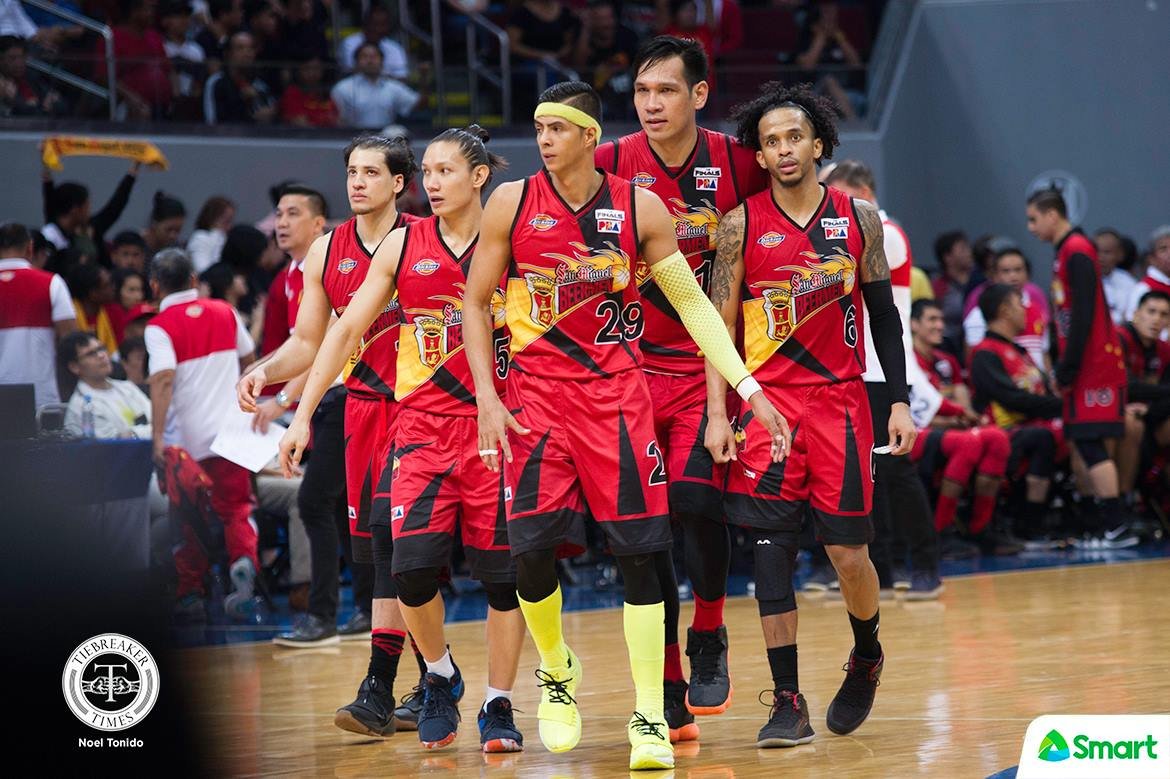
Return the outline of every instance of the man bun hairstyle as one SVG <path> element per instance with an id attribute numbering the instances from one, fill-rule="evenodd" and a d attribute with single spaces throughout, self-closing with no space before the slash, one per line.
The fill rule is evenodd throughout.
<path id="1" fill-rule="evenodd" d="M 1027 199 L 1027 205 L 1033 206 L 1040 212 L 1056 211 L 1063 218 L 1067 218 L 1068 214 L 1066 202 L 1061 191 L 1053 186 L 1036 191 Z"/>
<path id="2" fill-rule="evenodd" d="M 734 107 L 731 117 L 736 126 L 736 138 L 746 147 L 756 150 L 760 150 L 759 135 L 759 121 L 770 111 L 785 107 L 794 107 L 801 111 L 812 126 L 814 137 L 822 141 L 823 149 L 820 161 L 831 159 L 834 150 L 839 144 L 836 120 L 838 113 L 837 105 L 829 98 L 816 94 L 812 85 L 807 83 L 791 86 L 779 81 L 765 83 L 760 89 L 760 96 Z"/>
<path id="3" fill-rule="evenodd" d="M 489 184 L 494 173 L 507 168 L 509 164 L 505 158 L 486 149 L 486 144 L 490 139 L 490 133 L 479 125 L 474 123 L 462 128 L 450 128 L 442 132 L 433 139 L 431 143 L 448 142 L 456 144 L 472 170 L 481 165 L 488 167 L 489 173 L 484 185 Z"/>

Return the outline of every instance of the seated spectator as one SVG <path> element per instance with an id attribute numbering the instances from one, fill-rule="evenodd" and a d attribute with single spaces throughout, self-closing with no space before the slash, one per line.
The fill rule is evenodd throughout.
<path id="1" fill-rule="evenodd" d="M 1026 327 L 1027 313 L 1019 291 L 1007 285 L 994 284 L 987 287 L 980 296 L 979 306 L 987 323 L 986 337 L 971 351 L 970 378 L 974 393 L 974 408 L 982 413 L 989 413 L 996 424 L 1008 432 L 1011 440 L 1010 473 L 1023 461 L 1027 461 L 1026 490 L 1025 500 L 1016 519 L 1022 521 L 1015 528 L 1022 532 L 1034 532 L 1041 527 L 1047 510 L 1048 493 L 1055 470 L 1057 446 L 1063 446 L 1059 425 L 1053 422 L 1061 418 L 1063 407 L 1061 399 L 1052 392 L 1045 375 L 1031 358 L 1028 351 L 1014 342 Z"/>
<path id="2" fill-rule="evenodd" d="M 277 97 L 283 92 L 285 80 L 283 72 L 285 50 L 284 43 L 280 39 L 282 10 L 275 0 L 249 0 L 245 5 L 245 29 L 252 35 L 256 53 L 255 76 L 264 82 L 270 94 Z"/>
<path id="3" fill-rule="evenodd" d="M 154 194 L 149 224 L 142 234 L 147 247 L 148 254 L 152 255 L 164 249 L 179 246 L 180 236 L 185 222 L 186 210 L 182 202 L 160 190 Z"/>
<path id="4" fill-rule="evenodd" d="M 23 39 L 13 36 L 2 36 L 0 40 L 0 116 L 57 116 L 65 113 L 66 105 L 60 94 L 46 84 L 34 74 L 30 74 L 27 67 L 27 44 Z"/>
<path id="5" fill-rule="evenodd" d="M 110 272 L 105 268 L 92 263 L 75 265 L 68 273 L 66 278 L 73 301 L 78 328 L 83 331 L 93 333 L 109 352 L 113 352 L 117 349 L 118 339 L 107 307 L 114 302 L 114 289 Z"/>
<path id="6" fill-rule="evenodd" d="M 208 124 L 231 123 L 269 123 L 275 118 L 276 102 L 267 85 L 255 72 L 256 49 L 252 34 L 238 31 L 231 36 L 225 58 L 224 68 L 210 77 L 206 83 L 204 97 L 204 118 Z"/>
<path id="7" fill-rule="evenodd" d="M 911 326 L 915 356 L 924 373 L 944 399 L 927 428 L 920 431 L 910 458 L 919 462 L 925 476 L 941 469 L 941 479 L 935 512 L 935 526 L 939 533 L 954 523 L 960 500 L 974 474 L 972 510 L 968 530 L 986 554 L 1016 554 L 1023 548 L 1007 537 L 993 531 L 991 525 L 1000 491 L 1004 481 L 1010 449 L 1009 437 L 1004 430 L 983 420 L 973 409 L 957 358 L 941 350 L 944 322 L 941 308 L 933 301 L 920 301 L 911 306 Z"/>
<path id="8" fill-rule="evenodd" d="M 591 0 L 581 19 L 583 24 L 585 45 L 577 47 L 574 64 L 582 79 L 593 86 L 602 98 L 604 116 L 610 119 L 629 116 L 631 112 L 633 75 L 628 72 L 639 45 L 639 38 L 632 30 L 618 22 L 617 0 Z"/>
<path id="9" fill-rule="evenodd" d="M 1160 291 L 1149 291 L 1142 296 L 1131 322 L 1118 328 L 1128 374 L 1128 405 L 1126 411 L 1126 432 L 1117 449 L 1116 459 L 1122 495 L 1132 498 L 1141 462 L 1155 450 L 1170 447 L 1170 342 L 1161 339 L 1161 335 L 1170 325 L 1170 295 Z"/>
<path id="10" fill-rule="evenodd" d="M 54 184 L 51 171 L 42 165 L 42 196 L 46 222 L 41 232 L 59 251 L 72 247 L 86 256 L 100 260 L 105 250 L 104 235 L 121 216 L 128 202 L 141 167 L 138 162 L 132 162 L 128 171 L 122 178 L 107 202 L 98 213 L 91 215 L 90 193 L 87 187 L 77 182 L 65 182 L 59 185 Z"/>
<path id="11" fill-rule="evenodd" d="M 339 112 L 330 95 L 329 89 L 324 80 L 324 67 L 321 59 L 314 56 L 296 65 L 294 80 L 285 90 L 280 102 L 280 115 L 283 122 L 297 127 L 336 127 L 339 123 Z"/>
<path id="12" fill-rule="evenodd" d="M 409 76 L 409 68 L 407 54 L 401 45 L 390 37 L 393 31 L 392 17 L 388 9 L 376 3 L 371 5 L 363 21 L 362 30 L 343 39 L 338 55 L 338 63 L 345 72 L 361 70 L 358 60 L 359 49 L 366 44 L 373 44 L 381 53 L 380 72 L 394 79 L 403 80 Z"/>
<path id="13" fill-rule="evenodd" d="M 853 120 L 864 112 L 865 96 L 865 75 L 861 57 L 838 23 L 839 4 L 835 2 L 821 2 L 808 9 L 801 30 L 795 63 L 803 71 L 796 76 L 798 81 L 814 81 L 818 91 L 830 96 L 837 104 L 844 119 Z M 834 69 L 822 69 L 827 65 Z"/>
<path id="14" fill-rule="evenodd" d="M 60 44 L 63 37 L 62 28 L 40 27 L 32 20 L 19 0 L 0 0 L 0 36 L 10 36 L 28 41 L 32 41 L 50 51 L 55 51 Z"/>
<path id="15" fill-rule="evenodd" d="M 245 279 L 245 294 L 239 298 L 236 305 L 258 342 L 262 333 L 267 291 L 285 261 L 285 255 L 276 244 L 275 240 L 249 225 L 236 225 L 229 232 L 221 258 L 222 262 L 228 265 Z M 224 289 L 231 289 L 229 284 Z"/>
<path id="16" fill-rule="evenodd" d="M 146 273 L 147 245 L 141 234 L 130 230 L 118 233 L 114 238 L 111 244 L 110 257 L 112 266 L 116 269 L 133 270 Z"/>
<path id="17" fill-rule="evenodd" d="M 60 402 L 56 373 L 56 341 L 77 329 L 76 316 L 67 286 L 60 276 L 33 267 L 28 260 L 34 246 L 30 232 L 24 225 L 9 221 L 0 225 L 0 384 L 34 384 L 36 405 Z"/>
<path id="18" fill-rule="evenodd" d="M 1050 361 L 1048 352 L 1051 320 L 1051 312 L 1047 295 L 1037 286 L 1030 282 L 1030 264 L 1018 248 L 1004 248 L 995 253 L 989 263 L 988 270 L 989 281 L 976 287 L 969 295 L 965 306 L 966 314 L 964 320 L 964 342 L 970 346 L 982 341 L 986 331 L 986 323 L 978 304 L 979 295 L 991 283 L 1005 284 L 1020 291 L 1022 300 L 1027 312 L 1027 319 L 1024 331 L 1017 338 L 1016 343 L 1027 350 L 1033 362 L 1040 366 L 1048 366 Z"/>
<path id="19" fill-rule="evenodd" d="M 117 342 L 121 343 L 125 336 L 125 326 L 132 311 L 136 310 L 146 300 L 147 283 L 145 274 L 137 270 L 115 269 L 113 273 L 114 301 L 105 307 L 112 324 Z"/>
<path id="20" fill-rule="evenodd" d="M 160 9 L 159 16 L 160 28 L 164 37 L 164 47 L 176 77 L 177 88 L 176 97 L 189 103 L 200 99 L 206 74 L 205 53 L 200 45 L 189 37 L 191 22 L 191 8 L 188 0 L 166 0 Z M 193 118 L 188 110 L 187 114 L 176 118 Z"/>
<path id="21" fill-rule="evenodd" d="M 580 35 L 581 23 L 573 13 L 559 0 L 525 0 L 507 21 L 507 32 L 510 39 L 511 51 L 514 56 L 534 60 L 550 58 L 566 65 Z"/>
<path id="22" fill-rule="evenodd" d="M 240 311 L 240 303 L 247 294 L 248 290 L 246 277 L 239 269 L 226 262 L 217 262 L 199 274 L 199 285 L 200 297 L 222 300 L 229 304 L 247 320 L 246 312 Z"/>
<path id="23" fill-rule="evenodd" d="M 714 63 L 716 52 L 716 38 L 718 22 L 713 10 L 712 0 L 657 0 L 659 27 L 660 34 L 695 40 L 702 45 L 709 63 Z M 708 71 L 707 81 L 709 88 L 709 94 L 713 92 L 715 85 L 715 70 L 712 66 Z M 701 1 L 704 11 L 701 17 L 699 6 Z"/>
<path id="24" fill-rule="evenodd" d="M 281 59 L 289 61 L 299 62 L 311 59 L 317 59 L 323 62 L 332 60 L 331 51 L 324 31 L 327 25 L 327 19 L 323 7 L 316 4 L 311 0 L 287 0 L 282 25 L 282 30 L 279 37 L 284 49 Z"/>
<path id="25" fill-rule="evenodd" d="M 120 365 L 126 376 L 126 380 L 132 383 L 149 396 L 148 376 L 145 341 L 142 335 L 127 337 L 119 346 Z"/>
<path id="26" fill-rule="evenodd" d="M 154 27 L 157 0 L 128 0 L 127 13 L 123 23 L 114 27 L 114 54 L 116 58 L 116 84 L 129 118 L 141 120 L 162 118 L 168 114 L 173 96 L 171 80 L 172 70 L 162 36 Z M 104 53 L 104 42 L 98 41 L 95 50 L 94 79 L 99 83 L 105 83 L 107 72 Z"/>
<path id="27" fill-rule="evenodd" d="M 90 333 L 78 332 L 66 336 L 59 345 L 59 358 L 62 364 L 78 381 L 68 402 L 65 420 L 65 430 L 76 436 L 83 436 L 83 412 L 88 398 L 94 421 L 94 437 L 107 439 L 118 438 L 134 438 L 150 440 L 152 434 L 150 399 L 131 382 L 111 379 L 113 365 L 106 347 Z"/>
<path id="28" fill-rule="evenodd" d="M 1126 307 L 1126 320 L 1132 320 L 1142 296 L 1153 290 L 1170 293 L 1170 224 L 1158 227 L 1154 230 L 1150 239 L 1149 265 L 1143 278 L 1132 289 Z"/>
<path id="29" fill-rule="evenodd" d="M 959 230 L 944 232 L 935 238 L 934 251 L 938 266 L 938 273 L 933 283 L 934 298 L 940 305 L 944 313 L 944 342 L 948 351 L 960 355 L 964 354 L 963 343 L 963 333 L 964 305 L 970 289 L 983 281 L 982 273 L 976 271 L 972 249 L 966 234 Z"/>
<path id="30" fill-rule="evenodd" d="M 340 123 L 344 126 L 369 129 L 380 129 L 396 123 L 402 117 L 408 116 L 420 100 L 420 95 L 402 83 L 382 74 L 382 54 L 378 47 L 365 42 L 356 51 L 357 72 L 337 83 L 331 91 L 331 96 L 339 111 Z"/>
<path id="31" fill-rule="evenodd" d="M 1125 238 L 1113 228 L 1102 228 L 1095 233 L 1094 241 L 1098 254 L 1098 261 L 1105 298 L 1115 325 L 1121 325 L 1126 322 L 1125 309 L 1137 280 L 1121 266 L 1125 259 Z"/>
<path id="32" fill-rule="evenodd" d="M 195 229 L 188 240 L 186 248 L 197 273 L 201 273 L 214 264 L 220 261 L 220 257 L 227 234 L 233 224 L 236 211 L 235 203 L 223 196 L 212 196 L 205 202 L 196 218 Z"/>
<path id="33" fill-rule="evenodd" d="M 195 41 L 204 52 L 209 73 L 214 74 L 221 69 L 230 36 L 241 29 L 243 22 L 243 0 L 209 0 L 208 5 L 210 18 L 205 26 L 195 37 Z"/>

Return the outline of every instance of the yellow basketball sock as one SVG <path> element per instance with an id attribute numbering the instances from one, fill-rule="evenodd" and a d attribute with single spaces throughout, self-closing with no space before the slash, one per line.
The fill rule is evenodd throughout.
<path id="1" fill-rule="evenodd" d="M 547 669 L 561 668 L 566 665 L 568 654 L 563 638 L 561 615 L 562 603 L 562 593 L 559 585 L 551 595 L 540 601 L 532 602 L 519 598 L 519 603 L 529 631 L 541 657 L 541 666 Z"/>
<path id="2" fill-rule="evenodd" d="M 636 692 L 636 710 L 647 715 L 651 713 L 661 715 L 663 711 L 663 673 L 665 652 L 663 637 L 665 611 L 663 602 L 646 605 L 624 604 L 624 632 L 629 654 L 631 670 Z"/>

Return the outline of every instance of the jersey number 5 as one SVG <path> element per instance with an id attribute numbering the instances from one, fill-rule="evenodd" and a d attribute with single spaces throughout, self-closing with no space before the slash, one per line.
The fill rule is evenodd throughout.
<path id="1" fill-rule="evenodd" d="M 503 336 L 494 339 L 495 372 L 497 377 L 501 380 L 506 379 L 509 365 L 509 344 L 510 340 L 508 336 Z"/>

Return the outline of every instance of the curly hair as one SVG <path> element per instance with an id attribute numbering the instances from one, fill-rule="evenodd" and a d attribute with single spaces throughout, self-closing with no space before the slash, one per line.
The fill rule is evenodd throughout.
<path id="1" fill-rule="evenodd" d="M 822 140 L 823 148 L 821 160 L 831 159 L 833 151 L 839 144 L 836 122 L 837 106 L 830 98 L 818 95 L 813 90 L 813 86 L 808 83 L 790 86 L 778 81 L 771 81 L 761 87 L 759 96 L 734 108 L 731 117 L 736 126 L 736 137 L 745 147 L 760 150 L 758 125 L 763 116 L 775 109 L 783 107 L 797 107 L 810 120 L 815 138 Z"/>

